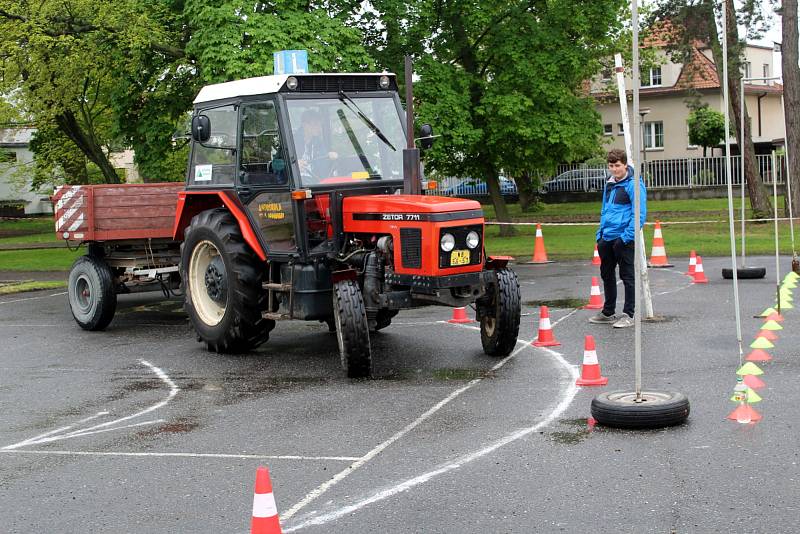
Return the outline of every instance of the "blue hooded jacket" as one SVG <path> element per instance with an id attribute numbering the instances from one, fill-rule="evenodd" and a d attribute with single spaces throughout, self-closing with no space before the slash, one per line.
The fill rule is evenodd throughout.
<path id="1" fill-rule="evenodd" d="M 603 194 L 600 224 L 596 234 L 596 240 L 602 239 L 608 241 L 612 241 L 620 237 L 625 244 L 634 241 L 634 190 L 633 167 L 629 165 L 627 175 L 623 180 L 616 182 L 613 177 L 606 183 Z M 646 219 L 646 188 L 640 177 L 640 229 Z"/>

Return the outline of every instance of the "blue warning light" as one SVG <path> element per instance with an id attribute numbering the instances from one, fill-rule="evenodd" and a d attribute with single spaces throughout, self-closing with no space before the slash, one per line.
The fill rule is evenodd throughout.
<path id="1" fill-rule="evenodd" d="M 308 55 L 306 50 L 285 50 L 273 52 L 274 64 L 274 75 L 308 73 Z"/>

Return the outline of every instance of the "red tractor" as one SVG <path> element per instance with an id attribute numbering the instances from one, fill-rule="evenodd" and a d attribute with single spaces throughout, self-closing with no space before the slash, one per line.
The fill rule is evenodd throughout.
<path id="1" fill-rule="evenodd" d="M 399 310 L 431 305 L 475 306 L 484 351 L 491 356 L 507 356 L 516 344 L 520 318 L 520 291 L 516 275 L 507 265 L 509 257 L 486 257 L 484 245 L 484 218 L 479 202 L 421 194 L 418 150 L 414 148 L 413 124 L 406 125 L 394 75 L 387 74 L 302 74 L 259 77 L 203 87 L 194 103 L 190 159 L 186 184 L 61 187 L 55 195 L 58 234 L 64 239 L 88 243 L 88 254 L 77 260 L 70 275 L 69 295 L 72 312 L 81 327 L 92 330 L 105 328 L 113 317 L 118 293 L 159 288 L 167 294 L 183 289 L 186 309 L 199 339 L 215 352 L 243 352 L 266 342 L 277 321 L 293 319 L 325 322 L 337 335 L 342 365 L 348 377 L 365 377 L 371 373 L 370 334 L 390 325 Z M 425 124 L 420 143 L 426 149 L 434 138 Z"/>

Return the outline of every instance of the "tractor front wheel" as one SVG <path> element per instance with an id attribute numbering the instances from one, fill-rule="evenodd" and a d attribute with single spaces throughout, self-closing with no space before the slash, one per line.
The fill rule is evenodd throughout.
<path id="1" fill-rule="evenodd" d="M 490 300 L 487 306 L 481 308 L 485 311 L 480 316 L 480 323 L 481 339 L 484 351 L 488 356 L 506 356 L 510 354 L 516 344 L 519 330 L 521 307 L 520 286 L 516 275 L 511 269 L 505 268 L 495 270 L 496 280 L 487 296 Z"/>
<path id="2" fill-rule="evenodd" d="M 270 331 L 275 327 L 275 321 L 262 318 L 262 313 L 266 308 L 266 293 L 261 286 L 265 267 L 246 245 L 237 222 L 230 213 L 223 209 L 214 209 L 202 212 L 193 218 L 185 233 L 185 239 L 181 247 L 181 272 L 185 293 L 185 308 L 198 335 L 199 340 L 205 342 L 209 350 L 216 352 L 240 352 L 249 350 L 267 341 Z"/>
<path id="3" fill-rule="evenodd" d="M 337 337 L 342 366 L 348 377 L 353 378 L 361 378 L 370 376 L 372 364 L 368 321 L 361 291 L 355 280 L 342 280 L 333 285 L 333 309 Z"/>

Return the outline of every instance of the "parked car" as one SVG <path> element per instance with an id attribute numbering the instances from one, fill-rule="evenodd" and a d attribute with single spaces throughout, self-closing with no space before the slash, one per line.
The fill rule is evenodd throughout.
<path id="1" fill-rule="evenodd" d="M 440 191 L 438 194 L 457 197 L 462 196 L 489 196 L 488 187 L 485 181 L 481 181 L 469 178 L 466 178 L 458 183 Z M 500 175 L 499 179 L 501 195 L 505 197 L 516 197 L 518 192 L 515 181 Z"/>
<path id="2" fill-rule="evenodd" d="M 573 169 L 560 174 L 542 184 L 541 189 L 544 193 L 561 192 L 582 192 L 599 191 L 603 189 L 605 183 L 609 177 L 608 171 L 604 169 Z"/>

